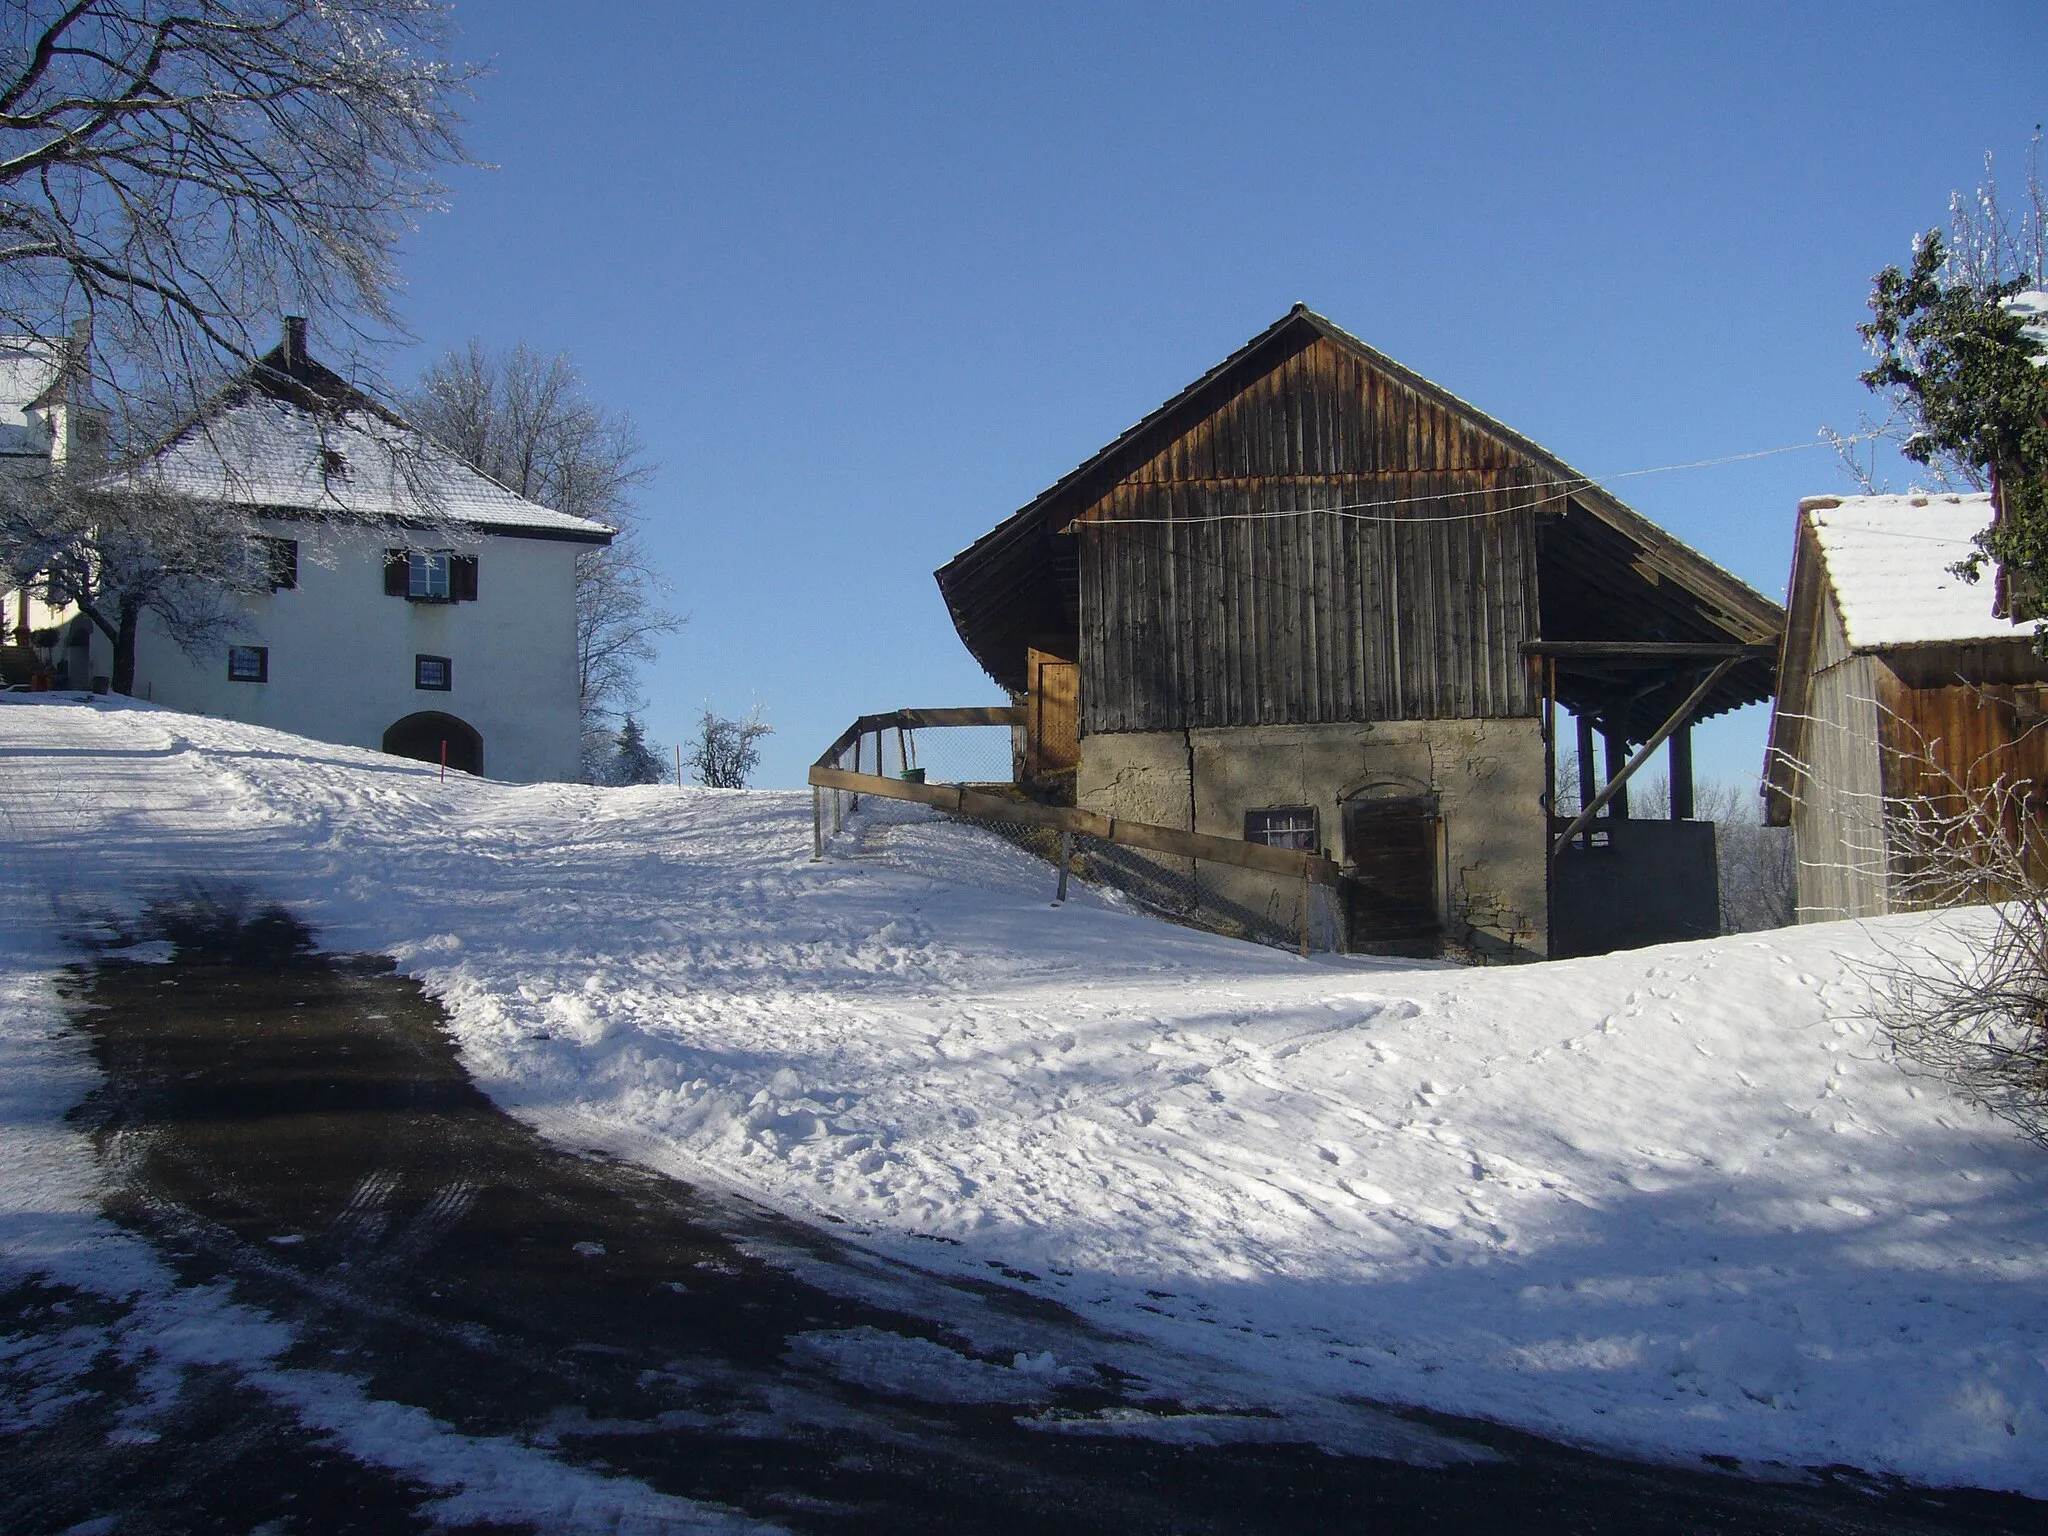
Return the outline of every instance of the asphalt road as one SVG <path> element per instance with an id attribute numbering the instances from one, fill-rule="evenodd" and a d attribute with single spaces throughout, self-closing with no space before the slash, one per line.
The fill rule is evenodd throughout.
<path id="1" fill-rule="evenodd" d="M 463 1435 L 511 1440 L 562 1463 L 804 1532 L 1774 1532 L 2048 1532 L 2048 1506 L 1999 1495 L 1899 1488 L 1824 1469 L 1787 1483 L 1596 1457 L 1488 1425 L 1358 1406 L 1358 1437 L 1389 1454 L 1338 1454 L 1302 1443 L 1175 1444 L 1118 1435 L 1047 1432 L 1126 1410 L 1173 1417 L 1199 1409 L 1130 1369 L 1130 1349 L 1007 1274 L 976 1283 L 915 1269 L 725 1196 L 552 1146 L 493 1106 L 464 1075 L 433 1004 L 379 960 L 323 956 L 287 917 L 203 902 L 156 916 L 179 949 L 167 966 L 102 959 L 75 973 L 74 1005 L 105 1082 L 81 1112 L 109 1173 L 106 1214 L 153 1246 L 187 1287 L 216 1285 L 293 1330 L 282 1366 L 343 1377 L 369 1399 L 412 1406 Z M 7 1532 L 396 1531 L 433 1528 L 443 1490 L 356 1458 L 230 1364 L 158 1372 L 109 1345 L 68 1378 L 67 1395 L 24 1409 L 52 1352 L 120 1332 L 126 1304 L 36 1282 L 0 1295 L 0 1529 Z M 982 1361 L 934 1376 L 853 1370 L 833 1341 L 880 1339 L 906 1360 Z M 1036 1383 L 1011 1363 L 1043 1350 L 1092 1367 Z"/>

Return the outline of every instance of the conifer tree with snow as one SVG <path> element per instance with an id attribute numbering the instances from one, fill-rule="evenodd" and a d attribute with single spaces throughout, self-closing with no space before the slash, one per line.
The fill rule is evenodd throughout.
<path id="1" fill-rule="evenodd" d="M 2010 220 L 2000 210 L 1991 177 L 1972 202 L 1953 200 L 1950 239 L 1933 230 L 1916 239 L 1910 265 L 1888 267 L 1874 279 L 1868 322 L 1858 328 L 1876 361 L 1861 377 L 1870 388 L 1888 397 L 1906 433 L 1899 451 L 1943 479 L 1993 491 L 1997 517 L 1958 573 L 1975 580 L 1988 561 L 1999 570 L 2001 610 L 2016 618 L 2048 619 L 2040 600 L 2048 591 L 2048 375 L 2041 323 L 2048 220 L 2038 174 L 2038 136 L 2035 172 L 2029 179 L 2030 208 Z M 2048 621 L 2036 632 L 2036 647 L 2048 647 Z"/>
<path id="2" fill-rule="evenodd" d="M 638 719 L 628 714 L 617 732 L 615 749 L 608 765 L 606 783 L 617 786 L 634 786 L 661 783 L 666 777 L 659 751 L 648 742 Z"/>

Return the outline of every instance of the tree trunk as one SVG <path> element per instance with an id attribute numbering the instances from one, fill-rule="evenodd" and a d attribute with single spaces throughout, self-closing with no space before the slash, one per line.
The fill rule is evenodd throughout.
<path id="1" fill-rule="evenodd" d="M 119 621 L 114 641 L 111 686 L 112 692 L 123 695 L 132 695 L 134 689 L 137 636 L 141 606 L 139 602 L 124 597 L 119 604 Z"/>

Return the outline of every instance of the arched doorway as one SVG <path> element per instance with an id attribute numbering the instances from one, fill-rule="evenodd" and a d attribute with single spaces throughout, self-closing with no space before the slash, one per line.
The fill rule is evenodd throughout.
<path id="1" fill-rule="evenodd" d="M 442 712 L 424 711 L 407 716 L 396 722 L 384 734 L 381 749 L 388 753 L 439 765 L 445 743 L 447 767 L 481 775 L 483 764 L 483 745 L 481 735 L 472 727 L 458 718 Z"/>

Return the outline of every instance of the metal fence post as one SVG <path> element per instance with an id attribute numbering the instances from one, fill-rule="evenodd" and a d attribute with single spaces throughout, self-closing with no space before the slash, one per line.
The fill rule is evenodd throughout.
<path id="1" fill-rule="evenodd" d="M 1054 905 L 1062 905 L 1068 898 L 1069 867 L 1071 862 L 1072 834 L 1070 830 L 1062 829 L 1060 835 L 1060 844 L 1058 878 Z"/>

